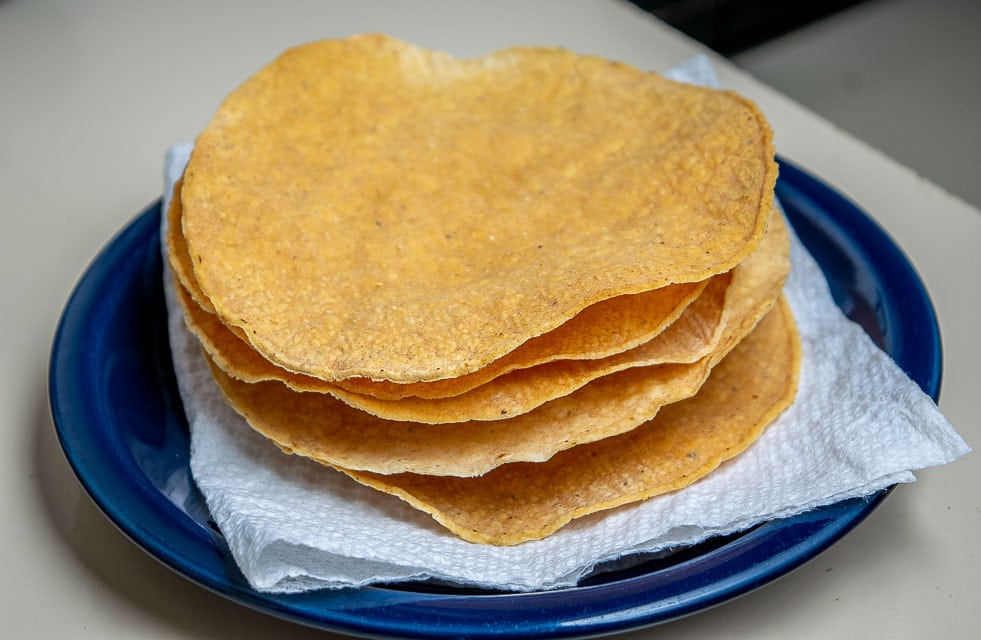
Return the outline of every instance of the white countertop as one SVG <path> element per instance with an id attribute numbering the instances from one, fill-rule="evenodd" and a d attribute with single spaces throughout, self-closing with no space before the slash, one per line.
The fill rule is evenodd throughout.
<path id="1" fill-rule="evenodd" d="M 60 451 L 47 409 L 46 374 L 51 338 L 61 309 L 86 264 L 119 228 L 160 194 L 162 155 L 169 144 L 193 139 L 227 91 L 286 47 L 305 41 L 377 30 L 466 57 L 512 44 L 554 44 L 623 60 L 643 68 L 666 69 L 702 48 L 628 5 L 614 2 L 200 2 L 134 3 L 7 0 L 0 4 L 0 204 L 3 320 L 0 413 L 5 440 L 0 452 L 0 533 L 7 578 L 0 587 L 0 638 L 293 638 L 330 636 L 258 613 L 203 590 L 157 563 L 119 533 L 85 495 Z M 717 638 L 974 637 L 981 626 L 981 561 L 975 548 L 981 536 L 981 475 L 974 453 L 955 463 L 920 473 L 918 482 L 898 488 L 873 515 L 839 543 L 797 571 L 756 592 L 695 616 L 622 636 L 633 638 Z M 981 213 L 720 59 L 715 60 L 724 83 L 758 102 L 776 130 L 778 151 L 840 190 L 871 214 L 899 243 L 921 274 L 938 312 L 946 350 L 941 408 L 970 445 L 981 443 L 981 419 L 974 407 L 981 342 L 978 333 Z"/>

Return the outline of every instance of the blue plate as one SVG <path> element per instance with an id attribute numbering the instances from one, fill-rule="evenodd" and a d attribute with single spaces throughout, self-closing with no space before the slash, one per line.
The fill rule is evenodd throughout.
<path id="1" fill-rule="evenodd" d="M 108 517 L 139 546 L 189 579 L 243 604 L 280 617 L 342 633 L 379 637 L 446 638 L 450 637 L 541 638 L 579 637 L 627 630 L 680 617 L 723 602 L 768 583 L 819 554 L 873 511 L 887 492 L 868 500 L 849 500 L 799 516 L 760 525 L 742 534 L 720 538 L 638 566 L 598 575 L 573 588 L 551 592 L 518 594 L 457 589 L 428 584 L 274 596 L 253 591 L 237 570 L 190 477 L 188 454 L 189 437 L 170 362 L 162 289 L 159 241 L 160 203 L 141 213 L 104 248 L 82 277 L 65 308 L 53 345 L 49 379 L 52 416 L 64 451 L 82 485 Z M 776 190 L 796 231 L 828 276 L 835 300 L 935 400 L 940 387 L 941 349 L 936 319 L 924 287 L 901 251 L 866 215 L 833 190 L 784 160 Z"/>

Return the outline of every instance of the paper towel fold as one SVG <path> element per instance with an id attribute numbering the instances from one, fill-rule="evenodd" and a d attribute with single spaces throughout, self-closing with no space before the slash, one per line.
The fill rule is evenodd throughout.
<path id="1" fill-rule="evenodd" d="M 545 539 L 510 547 L 478 545 L 462 541 L 399 499 L 358 485 L 341 474 L 307 460 L 285 454 L 250 428 L 224 401 L 196 342 L 184 324 L 169 277 L 165 274 L 171 341 L 176 374 L 191 429 L 191 471 L 242 572 L 253 587 L 260 591 L 289 592 L 434 578 L 465 585 L 523 591 L 571 586 L 601 563 L 639 552 L 655 552 L 742 530 L 766 520 L 791 515 L 852 497 L 869 495 L 891 485 L 914 480 L 912 471 L 952 461 L 970 451 L 931 400 L 834 305 L 820 269 L 796 238 L 791 252 L 792 272 L 785 289 L 802 335 L 803 363 L 797 400 L 748 450 L 689 488 L 633 505 L 579 519 Z M 165 202 L 188 159 L 190 145 L 177 145 L 167 153 L 165 173 Z M 703 57 L 672 71 L 673 77 L 712 85 L 714 75 Z"/>

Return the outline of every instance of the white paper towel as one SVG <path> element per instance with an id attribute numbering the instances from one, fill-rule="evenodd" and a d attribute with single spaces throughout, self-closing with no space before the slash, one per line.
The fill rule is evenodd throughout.
<path id="1" fill-rule="evenodd" d="M 288 592 L 433 578 L 466 585 L 523 591 L 571 586 L 598 564 L 639 552 L 654 552 L 746 529 L 762 521 L 788 516 L 851 497 L 870 495 L 890 485 L 915 480 L 912 471 L 952 461 L 970 451 L 931 400 L 834 305 L 820 269 L 795 238 L 792 248 L 792 273 L 785 288 L 801 332 L 803 363 L 797 400 L 750 449 L 687 489 L 576 521 L 546 539 L 509 547 L 478 546 L 453 536 L 425 514 L 392 497 L 361 486 L 341 474 L 310 461 L 285 454 L 254 431 L 227 406 L 173 298 L 172 282 L 165 273 L 174 366 L 191 429 L 191 471 L 244 576 L 259 591 Z M 190 145 L 177 145 L 167 153 L 165 201 L 186 163 Z M 676 78 L 712 85 L 715 76 L 703 57 L 670 72 Z"/>

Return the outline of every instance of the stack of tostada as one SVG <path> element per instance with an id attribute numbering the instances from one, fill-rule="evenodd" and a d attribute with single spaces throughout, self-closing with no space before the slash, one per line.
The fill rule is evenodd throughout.
<path id="1" fill-rule="evenodd" d="M 774 203 L 775 165 L 771 130 L 755 106 L 733 93 L 681 84 L 622 64 L 554 48 L 519 47 L 464 61 L 378 34 L 309 43 L 287 51 L 231 92 L 197 140 L 167 215 L 166 252 L 187 324 L 199 341 L 226 400 L 253 428 L 284 450 L 333 467 L 356 481 L 402 498 L 468 541 L 507 545 L 545 537 L 574 518 L 686 487 L 750 445 L 794 397 L 801 356 L 794 320 L 781 291 L 790 268 L 788 230 Z"/>

